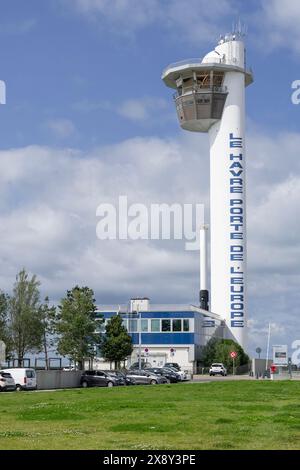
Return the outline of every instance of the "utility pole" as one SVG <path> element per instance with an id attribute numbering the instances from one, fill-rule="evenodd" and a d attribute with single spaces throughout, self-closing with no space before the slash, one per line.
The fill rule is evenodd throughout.
<path id="1" fill-rule="evenodd" d="M 141 370 L 141 313 L 138 306 L 137 305 L 138 321 L 138 333 L 139 353 L 139 362 L 138 360 L 139 366 L 139 370 Z"/>
<path id="2" fill-rule="evenodd" d="M 266 366 L 265 368 L 267 372 L 268 368 L 269 353 L 270 339 L 271 325 L 269 322 L 268 332 L 267 347 L 266 362 Z"/>

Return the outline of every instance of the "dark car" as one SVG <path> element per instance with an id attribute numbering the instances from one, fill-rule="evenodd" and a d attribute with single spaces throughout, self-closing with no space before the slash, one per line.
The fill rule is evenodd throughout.
<path id="1" fill-rule="evenodd" d="M 85 388 L 94 386 L 99 387 L 111 387 L 121 385 L 125 385 L 125 382 L 123 378 L 115 377 L 104 371 L 98 371 L 92 370 L 94 371 L 86 371 L 81 375 L 80 385 Z"/>
<path id="2" fill-rule="evenodd" d="M 177 383 L 179 379 L 177 374 L 171 370 L 169 369 L 162 368 L 158 368 L 152 367 L 154 368 L 147 368 L 146 370 L 155 374 L 158 375 L 165 377 L 169 383 Z"/>
<path id="3" fill-rule="evenodd" d="M 126 374 L 125 372 L 121 371 L 110 371 L 109 374 L 110 375 L 114 377 L 118 378 L 125 381 L 125 385 L 129 386 L 130 385 L 136 385 L 136 383 L 134 379 Z"/>
<path id="4" fill-rule="evenodd" d="M 179 371 L 181 370 L 179 364 L 177 363 L 167 362 L 169 363 L 165 363 L 164 367 L 171 367 Z"/>

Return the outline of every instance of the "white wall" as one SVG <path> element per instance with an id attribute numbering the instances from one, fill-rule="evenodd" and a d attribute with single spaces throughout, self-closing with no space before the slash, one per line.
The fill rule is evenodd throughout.
<path id="1" fill-rule="evenodd" d="M 150 362 L 154 366 L 162 366 L 166 362 L 171 362 L 178 363 L 183 370 L 187 370 L 192 373 L 194 368 L 195 354 L 194 345 L 181 346 L 154 346 L 152 345 L 148 347 L 148 354 L 145 353 L 145 349 L 147 346 L 143 345 L 142 350 L 142 357 L 145 361 Z M 138 361 L 138 349 L 139 348 L 135 347 L 131 359 L 131 363 Z M 171 348 L 175 350 L 173 354 L 170 350 Z"/>

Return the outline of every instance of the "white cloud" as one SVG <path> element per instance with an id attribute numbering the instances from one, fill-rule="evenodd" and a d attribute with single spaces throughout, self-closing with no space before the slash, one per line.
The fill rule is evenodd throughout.
<path id="1" fill-rule="evenodd" d="M 109 29 L 115 33 L 123 35 L 132 35 L 142 29 L 152 25 L 158 26 L 166 31 L 177 40 L 179 36 L 181 41 L 190 42 L 197 45 L 199 41 L 204 41 L 216 39 L 222 31 L 221 26 L 227 21 L 231 25 L 232 18 L 236 14 L 235 5 L 235 0 L 211 0 L 208 2 L 205 0 L 189 0 L 189 2 L 183 2 L 180 0 L 167 0 L 162 2 L 161 0 L 81 0 L 60 0 L 65 4 L 86 18 L 94 22 L 100 26 L 106 25 Z"/>
<path id="2" fill-rule="evenodd" d="M 153 26 L 158 27 L 176 41 L 180 38 L 180 41 L 198 46 L 216 41 L 220 34 L 225 34 L 242 10 L 242 14 L 253 33 L 250 37 L 252 41 L 261 50 L 262 43 L 264 52 L 277 48 L 284 48 L 300 52 L 300 31 L 299 27 L 300 15 L 300 0 L 261 0 L 245 11 L 240 0 L 190 0 L 185 2 L 178 0 L 59 0 L 84 18 L 91 21 L 100 28 L 118 35 L 126 35 L 132 37 L 141 30 Z"/>
<path id="3" fill-rule="evenodd" d="M 102 110 L 109 111 L 117 114 L 125 118 L 135 122 L 142 122 L 154 120 L 159 117 L 161 122 L 162 118 L 161 111 L 168 109 L 168 102 L 162 98 L 150 97 L 145 97 L 139 98 L 132 98 L 124 100 L 117 105 L 106 100 L 100 103 L 96 102 L 91 102 L 87 100 L 82 100 L 73 104 L 73 108 L 77 111 L 85 112 L 87 113 Z M 169 116 L 165 113 L 164 114 L 164 118 Z M 172 119 L 174 115 L 172 112 Z"/>
<path id="4" fill-rule="evenodd" d="M 76 129 L 72 121 L 68 119 L 60 118 L 56 119 L 52 119 L 48 121 L 47 122 L 47 127 L 53 132 L 56 137 L 64 139 L 65 138 L 69 137 L 74 134 Z"/>
<path id="5" fill-rule="evenodd" d="M 23 266 L 40 276 L 45 293 L 57 300 L 63 295 L 64 291 L 77 283 L 91 286 L 96 292 L 98 303 L 123 302 L 135 295 L 147 295 L 157 302 L 181 302 L 197 301 L 198 277 L 198 253 L 184 251 L 184 241 L 101 241 L 96 238 L 96 208 L 102 202 L 118 202 L 119 195 L 126 194 L 130 203 L 183 203 L 187 202 L 208 204 L 209 175 L 208 160 L 208 145 L 206 136 L 181 133 L 179 139 L 137 138 L 86 152 L 63 149 L 59 150 L 36 146 L 0 151 L 2 170 L 0 176 L 0 233 L 1 287 L 10 290 L 17 271 Z M 248 137 L 248 224 L 250 316 L 253 322 L 253 342 L 257 341 L 255 329 L 263 329 L 269 321 L 279 325 L 276 334 L 279 340 L 281 335 L 294 339 L 295 331 L 300 327 L 298 317 L 300 270 L 300 220 L 297 216 L 300 205 L 300 185 L 298 153 L 300 135 L 282 134 L 273 138 L 256 133 Z M 282 161 L 282 148 L 285 148 L 285 159 Z"/>
<path id="6" fill-rule="evenodd" d="M 300 4 L 299 0 L 285 0 L 284 2 L 281 0 L 261 0 L 261 9 L 260 16 L 257 12 L 256 16 L 260 30 L 263 39 L 259 38 L 264 42 L 264 48 L 285 48 L 299 52 L 300 50 L 300 32 L 299 28 L 300 16 Z"/>
<path id="7" fill-rule="evenodd" d="M 125 100 L 117 110 L 120 115 L 134 121 L 145 121 L 151 119 L 151 117 L 155 115 L 157 116 L 162 110 L 167 108 L 168 104 L 164 99 L 154 98 L 146 98 L 148 97 L 140 99 L 133 99 Z"/>

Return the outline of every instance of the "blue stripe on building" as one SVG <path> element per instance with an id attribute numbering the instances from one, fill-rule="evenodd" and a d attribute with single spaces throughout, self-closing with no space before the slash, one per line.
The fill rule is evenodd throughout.
<path id="1" fill-rule="evenodd" d="M 158 345 L 181 345 L 185 344 L 190 345 L 194 344 L 195 339 L 194 337 L 194 333 L 174 333 L 170 332 L 166 333 L 141 333 L 141 341 L 143 345 L 151 345 L 149 344 Z M 130 333 L 134 345 L 137 345 L 139 342 L 139 337 L 138 333 Z"/>
<path id="2" fill-rule="evenodd" d="M 147 319 L 170 318 L 194 318 L 195 314 L 194 312 L 188 312 L 184 311 L 180 312 L 176 311 L 177 312 L 160 312 L 156 311 L 154 312 L 149 311 L 145 312 L 140 312 L 141 314 L 141 318 L 143 319 Z M 104 320 L 112 317 L 116 315 L 118 313 L 116 312 L 102 312 L 97 314 L 99 315 L 97 316 L 103 316 Z M 126 319 L 130 318 L 131 319 L 137 319 L 139 315 L 135 314 L 129 314 L 125 313 L 127 314 L 121 314 L 122 318 Z"/>

